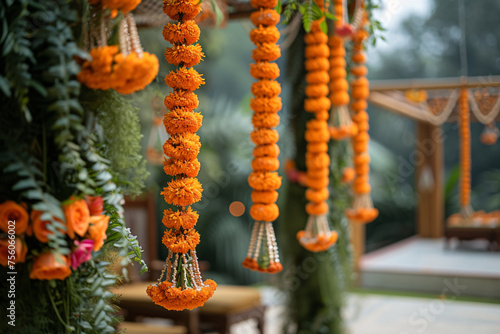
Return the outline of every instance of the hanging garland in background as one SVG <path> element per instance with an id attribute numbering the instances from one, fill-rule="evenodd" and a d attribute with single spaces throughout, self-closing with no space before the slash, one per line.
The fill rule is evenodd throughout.
<path id="1" fill-rule="evenodd" d="M 348 93 L 349 85 L 346 79 L 346 62 L 345 57 L 346 53 L 344 45 L 344 38 L 350 37 L 352 33 L 352 28 L 344 18 L 347 14 L 346 0 L 334 0 L 334 7 L 337 19 L 335 22 L 335 34 L 330 36 L 329 40 L 330 52 L 330 98 L 332 106 L 329 123 L 329 129 L 332 140 L 341 140 L 349 138 L 353 136 L 357 133 L 357 127 L 352 121 L 347 105 L 350 99 Z"/>
<path id="2" fill-rule="evenodd" d="M 280 20 L 280 16 L 275 9 L 279 0 L 250 0 L 251 5 L 258 10 L 251 14 L 250 19 L 256 27 L 250 33 L 250 39 L 257 46 L 252 52 L 252 57 L 256 63 L 250 65 L 250 74 L 259 81 L 253 83 L 251 90 L 255 98 L 251 99 L 250 107 L 254 112 L 252 119 L 254 130 L 251 134 L 251 140 L 256 146 L 253 151 L 254 159 L 252 163 L 253 172 L 249 175 L 248 182 L 253 189 L 252 196 L 253 205 L 250 210 L 250 215 L 255 221 L 252 232 L 247 256 L 241 265 L 246 268 L 257 271 L 269 273 L 276 273 L 282 270 L 274 231 L 272 223 L 279 217 L 279 209 L 276 203 L 278 196 L 277 190 L 281 185 L 281 178 L 276 171 L 279 167 L 278 155 L 280 150 L 277 144 L 279 138 L 278 133 L 274 128 L 279 124 L 280 119 L 277 113 L 281 110 L 282 104 L 279 94 L 281 93 L 281 86 L 276 80 L 279 75 L 279 69 L 277 64 L 272 62 L 281 57 L 281 50 L 277 44 L 280 34 L 276 26 Z"/>
<path id="3" fill-rule="evenodd" d="M 165 128 L 170 137 L 163 146 L 165 155 L 169 157 L 164 160 L 164 172 L 174 178 L 161 193 L 168 204 L 176 206 L 177 210 L 168 209 L 164 211 L 163 222 L 167 229 L 162 239 L 163 244 L 168 248 L 168 255 L 158 283 L 147 287 L 147 293 L 154 303 L 170 310 L 192 309 L 203 305 L 213 294 L 217 285 L 213 280 L 202 280 L 195 248 L 200 243 L 200 235 L 194 228 L 199 216 L 190 206 L 200 200 L 203 189 L 197 178 L 200 166 L 197 156 L 201 148 L 200 137 L 194 133 L 202 126 L 202 115 L 194 111 L 198 106 L 199 102 L 194 90 L 204 83 L 202 76 L 191 67 L 199 63 L 204 55 L 199 44 L 193 44 L 199 40 L 200 29 L 193 19 L 201 10 L 199 0 L 164 0 L 163 12 L 178 23 L 168 23 L 163 30 L 163 36 L 172 46 L 166 49 L 165 58 L 171 64 L 179 66 L 175 72 L 171 71 L 165 78 L 166 84 L 174 89 L 165 99 L 165 105 L 169 111 L 164 118 Z"/>
<path id="4" fill-rule="evenodd" d="M 91 60 L 83 60 L 81 72 L 77 76 L 78 80 L 89 88 L 106 90 L 111 88 L 122 94 L 130 94 L 143 89 L 156 78 L 159 68 L 159 62 L 155 55 L 143 51 L 139 38 L 133 15 L 129 13 L 140 1 L 89 1 L 92 5 L 89 11 L 89 18 L 83 18 L 83 28 L 86 33 L 84 37 L 84 48 L 90 52 Z M 108 40 L 110 33 L 110 16 L 105 12 L 106 7 L 111 9 L 111 17 L 116 17 L 116 10 L 123 10 L 124 18 L 120 23 L 118 30 L 119 47 L 115 45 L 108 45 Z"/>
<path id="5" fill-rule="evenodd" d="M 470 116 L 468 96 L 468 92 L 467 88 L 462 88 L 460 93 L 459 118 L 459 122 L 460 152 L 460 200 L 461 214 L 464 219 L 469 219 L 472 215 L 474 211 L 471 206 L 470 202 L 471 182 L 471 147 L 470 120 Z"/>
<path id="6" fill-rule="evenodd" d="M 306 123 L 305 139 L 307 143 L 306 156 L 307 178 L 307 185 L 306 198 L 309 202 L 306 206 L 306 211 L 309 216 L 305 229 L 297 233 L 297 238 L 303 247 L 313 252 L 318 252 L 326 250 L 336 242 L 338 237 L 337 232 L 330 230 L 327 216 L 329 209 L 327 202 L 329 195 L 328 185 L 329 179 L 330 158 L 328 152 L 328 143 L 330 136 L 327 123 L 331 102 L 328 96 L 328 84 L 330 79 L 328 74 L 329 60 L 328 36 L 321 28 L 321 23 L 324 22 L 324 17 L 312 23 L 311 31 L 305 35 L 305 56 L 306 80 L 307 84 L 305 92 L 307 97 L 304 106 L 305 111 L 313 113 L 315 117 Z M 324 10 L 324 1 L 317 1 L 317 6 Z"/>
<path id="7" fill-rule="evenodd" d="M 368 149 L 369 137 L 368 133 L 369 125 L 368 121 L 369 117 L 366 111 L 367 107 L 367 99 L 369 95 L 368 80 L 366 77 L 367 69 L 364 65 L 366 62 L 366 55 L 364 51 L 364 40 L 368 38 L 368 34 L 364 27 L 367 21 L 366 11 L 363 16 L 363 23 L 353 36 L 353 47 L 351 59 L 353 66 L 351 70 L 352 77 L 351 82 L 351 96 L 353 100 L 350 106 L 353 113 L 353 120 L 357 127 L 358 133 L 352 138 L 353 158 L 355 176 L 353 183 L 354 200 L 351 208 L 346 210 L 346 215 L 349 220 L 354 223 L 368 223 L 373 221 L 378 215 L 378 210 L 374 208 L 370 193 L 371 193 L 371 187 L 369 183 L 369 169 L 370 157 L 368 153 Z"/>

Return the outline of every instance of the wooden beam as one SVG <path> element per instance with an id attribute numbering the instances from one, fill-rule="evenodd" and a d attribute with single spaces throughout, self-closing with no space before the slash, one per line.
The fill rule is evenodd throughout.
<path id="1" fill-rule="evenodd" d="M 477 87 L 500 87 L 500 76 L 481 76 L 477 77 L 466 77 L 444 78 L 416 79 L 377 80 L 370 81 L 370 92 L 379 92 L 395 90 L 403 91 L 413 89 L 421 90 L 438 89 L 450 89 L 462 87 L 466 87 L 470 88 Z"/>
<path id="2" fill-rule="evenodd" d="M 376 92 L 371 92 L 368 100 L 369 102 L 388 110 L 393 111 L 403 116 L 408 117 L 419 122 L 430 123 L 430 119 L 426 111 L 419 108 L 408 103 L 388 95 L 383 92 Z"/>
<path id="3" fill-rule="evenodd" d="M 427 238 L 439 238 L 443 236 L 444 228 L 444 206 L 443 171 L 444 167 L 443 160 L 443 137 L 441 128 L 424 122 L 417 122 L 417 134 L 415 162 L 417 169 L 416 178 L 417 198 L 418 202 L 417 209 L 417 228 L 419 236 Z"/>

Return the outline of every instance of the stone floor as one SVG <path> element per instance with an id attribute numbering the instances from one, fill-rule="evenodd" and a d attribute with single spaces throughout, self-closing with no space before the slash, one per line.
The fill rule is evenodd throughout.
<path id="1" fill-rule="evenodd" d="M 455 294 L 487 298 L 491 297 L 500 299 L 500 252 L 486 251 L 486 244 L 481 241 L 474 241 L 458 243 L 454 242 L 446 249 L 444 239 L 423 239 L 414 237 L 365 255 L 363 257 L 360 264 L 361 274 L 361 286 L 372 289 L 378 289 L 425 292 L 439 294 L 448 287 L 448 294 L 450 282 L 458 282 L 463 288 Z"/>

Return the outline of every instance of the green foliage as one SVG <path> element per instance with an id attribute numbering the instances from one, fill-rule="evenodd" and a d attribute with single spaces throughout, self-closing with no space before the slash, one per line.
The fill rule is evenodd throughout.
<path id="1" fill-rule="evenodd" d="M 101 91 L 96 91 L 84 88 L 83 87 L 81 97 L 81 102 L 85 109 L 95 113 L 99 127 L 98 134 L 102 143 L 100 147 L 103 156 L 108 157 L 113 176 L 113 181 L 118 184 L 125 193 L 139 194 L 144 187 L 144 183 L 148 175 L 146 168 L 146 162 L 141 153 L 142 148 L 140 142 L 142 136 L 140 130 L 140 121 L 138 115 L 138 109 L 133 106 L 130 99 L 124 97 L 113 90 Z"/>

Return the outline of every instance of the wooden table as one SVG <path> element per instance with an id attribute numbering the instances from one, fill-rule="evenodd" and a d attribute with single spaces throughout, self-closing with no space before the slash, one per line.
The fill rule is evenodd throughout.
<path id="1" fill-rule="evenodd" d="M 447 226 L 445 229 L 446 247 L 448 247 L 448 243 L 450 239 L 455 238 L 459 240 L 466 240 L 483 239 L 487 240 L 489 243 L 488 249 L 493 250 L 500 250 L 500 227 L 472 226 Z"/>
<path id="2" fill-rule="evenodd" d="M 207 301 L 203 307 L 189 311 L 169 311 L 160 306 L 154 304 L 146 293 L 146 287 L 152 283 L 146 282 L 139 282 L 124 285 L 112 292 L 121 295 L 119 303 L 126 321 L 139 321 L 144 317 L 159 317 L 173 320 L 175 324 L 187 327 L 188 334 L 196 334 L 200 333 L 200 327 L 215 329 L 224 334 L 229 333 L 230 327 L 234 324 L 249 319 L 256 319 L 260 333 L 264 333 L 264 319 L 265 307 L 261 304 L 260 291 L 252 287 L 219 285 L 216 290 L 212 298 Z"/>

